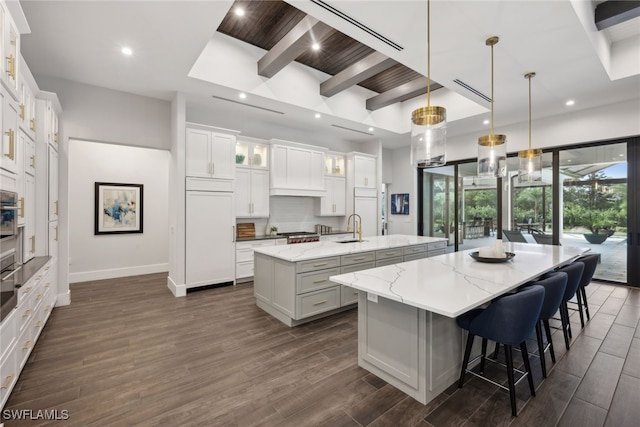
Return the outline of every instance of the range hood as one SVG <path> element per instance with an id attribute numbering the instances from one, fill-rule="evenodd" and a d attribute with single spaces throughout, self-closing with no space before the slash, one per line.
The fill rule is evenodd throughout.
<path id="1" fill-rule="evenodd" d="M 326 190 L 309 189 L 295 188 L 270 188 L 270 196 L 287 196 L 310 197 L 326 197 L 327 195 Z"/>

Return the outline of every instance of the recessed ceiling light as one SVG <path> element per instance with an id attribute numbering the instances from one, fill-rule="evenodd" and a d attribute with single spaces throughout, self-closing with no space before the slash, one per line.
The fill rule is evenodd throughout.
<path id="1" fill-rule="evenodd" d="M 620 157 L 624 157 L 624 154 L 620 153 L 619 156 Z"/>
<path id="2" fill-rule="evenodd" d="M 240 7 L 236 7 L 234 11 L 235 15 L 241 17 L 245 15 L 245 11 L 244 9 Z"/>
<path id="3" fill-rule="evenodd" d="M 131 48 L 129 47 L 122 47 L 121 51 L 122 53 L 123 54 L 127 56 L 131 56 L 133 52 Z"/>
<path id="4" fill-rule="evenodd" d="M 489 124 L 490 122 L 488 119 L 486 120 L 484 120 L 483 123 L 485 125 Z"/>
<path id="5" fill-rule="evenodd" d="M 567 161 L 569 164 L 572 160 L 571 159 L 567 159 Z"/>
<path id="6" fill-rule="evenodd" d="M 320 49 L 320 45 L 317 43 L 313 43 L 311 47 L 313 50 L 318 51 Z"/>
<path id="7" fill-rule="evenodd" d="M 575 101 L 573 100 L 569 100 L 566 102 L 566 106 L 573 106 L 575 103 Z"/>
<path id="8" fill-rule="evenodd" d="M 246 93 L 242 92 L 240 93 L 239 94 L 239 98 L 242 99 L 246 99 L 247 96 Z"/>
<path id="9" fill-rule="evenodd" d="M 374 128 L 373 127 L 369 127 L 368 130 L 369 132 L 373 132 L 374 130 Z"/>
<path id="10" fill-rule="evenodd" d="M 316 120 L 317 119 L 321 118 L 321 114 L 320 113 L 316 113 L 315 116 Z"/>

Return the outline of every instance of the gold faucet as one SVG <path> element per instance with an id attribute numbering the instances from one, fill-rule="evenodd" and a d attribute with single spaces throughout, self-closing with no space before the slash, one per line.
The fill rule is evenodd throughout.
<path id="1" fill-rule="evenodd" d="M 351 231 L 350 226 L 350 222 L 352 217 L 357 217 L 358 221 L 356 223 L 356 218 L 354 218 L 354 225 L 353 234 L 354 240 L 356 231 L 358 234 L 358 241 L 362 243 L 362 228 L 361 224 L 362 220 L 360 216 L 360 215 L 354 213 L 349 216 L 347 222 L 347 232 Z"/>

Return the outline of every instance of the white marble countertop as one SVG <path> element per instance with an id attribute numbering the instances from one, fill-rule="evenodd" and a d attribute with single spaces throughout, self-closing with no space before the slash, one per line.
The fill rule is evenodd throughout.
<path id="1" fill-rule="evenodd" d="M 451 253 L 424 259 L 349 273 L 330 277 L 331 281 L 373 294 L 453 318 L 485 303 L 525 283 L 558 266 L 568 263 L 589 250 L 585 247 L 573 247 L 515 243 L 504 243 L 505 250 L 516 254 L 513 259 L 504 263 L 483 263 L 475 260 L 468 254 L 479 249 Z"/>
<path id="2" fill-rule="evenodd" d="M 445 238 L 439 238 L 419 236 L 401 235 L 388 235 L 363 238 L 363 242 L 344 243 L 340 243 L 333 241 L 325 241 L 295 244 L 259 248 L 255 248 L 254 252 L 260 253 L 291 262 L 301 261 L 343 255 L 400 247 L 445 241 Z"/>

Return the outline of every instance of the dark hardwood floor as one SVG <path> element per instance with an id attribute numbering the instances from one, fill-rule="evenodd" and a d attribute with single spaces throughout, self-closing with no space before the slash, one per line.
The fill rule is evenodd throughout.
<path id="1" fill-rule="evenodd" d="M 113 280 L 80 283 L 71 285 L 72 305 L 54 310 L 1 416 L 9 410 L 55 410 L 68 412 L 67 421 L 4 420 L 5 425 L 124 426 L 134 425 L 277 426 L 462 426 L 635 426 L 640 418 L 640 290 L 595 283 L 587 287 L 592 316 L 590 323 L 581 331 L 577 312 L 572 315 L 574 335 L 570 351 L 565 352 L 561 332 L 553 334 L 558 360 L 554 366 L 547 355 L 548 379 L 540 383 L 539 363 L 533 358 L 538 395 L 530 399 L 526 380 L 518 385 L 519 417 L 511 418 L 508 394 L 493 385 L 471 376 L 461 390 L 454 386 L 425 406 L 357 366 L 357 311 L 353 310 L 291 329 L 255 307 L 251 284 L 192 292 L 185 298 L 174 298 L 166 287 L 166 273 Z M 507 381 L 503 368 L 489 364 L 486 371 L 500 381 Z"/>

